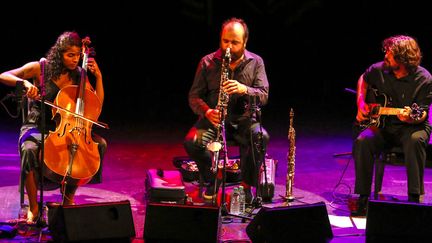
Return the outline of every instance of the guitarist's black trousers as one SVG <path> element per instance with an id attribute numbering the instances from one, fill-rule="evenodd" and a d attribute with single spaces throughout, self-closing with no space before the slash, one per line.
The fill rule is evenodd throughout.
<path id="1" fill-rule="evenodd" d="M 430 126 L 425 124 L 414 125 L 388 126 L 383 128 L 371 127 L 361 132 L 355 140 L 353 144 L 353 155 L 355 162 L 355 173 L 356 177 L 355 184 L 355 193 L 362 195 L 370 195 L 374 168 L 374 163 L 383 150 L 396 146 L 401 146 L 404 154 L 404 161 L 407 169 L 408 181 L 408 194 L 413 194 L 420 195 L 424 194 L 424 171 L 426 160 L 426 147 L 429 142 Z"/>

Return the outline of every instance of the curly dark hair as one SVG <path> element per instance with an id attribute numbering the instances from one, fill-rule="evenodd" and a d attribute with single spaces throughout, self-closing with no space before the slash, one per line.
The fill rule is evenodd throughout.
<path id="1" fill-rule="evenodd" d="M 46 76 L 47 80 L 54 80 L 59 78 L 64 68 L 62 57 L 63 53 L 69 48 L 73 46 L 82 47 L 82 41 L 78 33 L 72 31 L 68 31 L 63 33 L 58 37 L 56 42 L 50 49 L 47 54 L 47 62 L 48 64 L 46 68 Z"/>
<path id="2" fill-rule="evenodd" d="M 404 35 L 398 35 L 387 38 L 383 41 L 382 46 L 384 51 L 388 51 L 388 50 L 392 52 L 396 61 L 401 64 L 405 66 L 410 72 L 414 71 L 421 63 L 422 55 L 420 48 L 416 40 L 412 37 Z"/>

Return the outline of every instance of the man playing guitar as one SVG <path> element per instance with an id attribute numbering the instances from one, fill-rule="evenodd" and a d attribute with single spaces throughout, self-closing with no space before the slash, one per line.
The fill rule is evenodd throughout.
<path id="1" fill-rule="evenodd" d="M 420 196 L 424 194 L 424 183 L 423 178 L 426 156 L 426 147 L 429 141 L 431 127 L 427 119 L 429 107 L 432 101 L 432 76 L 426 69 L 420 66 L 421 58 L 421 51 L 415 39 L 409 36 L 391 36 L 383 41 L 384 61 L 373 64 L 360 76 L 357 86 L 357 105 L 358 109 L 356 117 L 357 122 L 361 124 L 370 121 L 371 114 L 378 112 L 373 119 L 377 119 L 379 125 L 379 115 L 395 115 L 386 117 L 385 126 L 368 126 L 359 133 L 353 144 L 353 154 L 355 162 L 356 179 L 355 184 L 355 193 L 359 195 L 359 208 L 351 213 L 352 216 L 366 216 L 367 203 L 371 190 L 373 167 L 375 157 L 386 148 L 390 146 L 401 146 L 403 149 L 408 178 L 408 201 L 420 203 Z M 366 98 L 371 87 L 375 88 L 379 94 L 386 94 L 391 100 L 390 108 L 392 112 L 388 114 L 381 112 L 382 107 L 374 108 Z M 421 111 L 415 110 L 417 106 L 422 107 Z"/>

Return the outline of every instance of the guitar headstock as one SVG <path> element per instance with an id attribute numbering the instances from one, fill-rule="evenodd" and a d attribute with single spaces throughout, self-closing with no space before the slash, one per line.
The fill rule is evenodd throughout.
<path id="1" fill-rule="evenodd" d="M 422 115 L 423 115 L 424 107 L 418 106 L 418 104 L 414 103 L 413 103 L 411 107 L 410 117 L 415 120 L 417 121 L 421 119 Z"/>

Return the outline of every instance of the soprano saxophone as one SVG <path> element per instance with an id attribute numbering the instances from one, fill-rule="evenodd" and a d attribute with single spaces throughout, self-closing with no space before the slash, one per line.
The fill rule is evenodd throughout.
<path id="1" fill-rule="evenodd" d="M 291 107 L 290 114 L 290 122 L 288 134 L 289 144 L 289 151 L 287 157 L 288 162 L 287 169 L 287 170 L 286 193 L 285 198 L 288 202 L 294 201 L 295 197 L 293 195 L 294 176 L 295 174 L 295 155 L 296 151 L 295 140 L 295 130 L 293 126 L 293 121 L 294 113 L 292 108 Z"/>
<path id="2" fill-rule="evenodd" d="M 231 57 L 230 48 L 227 48 L 224 56 L 222 61 L 221 74 L 220 86 L 219 91 L 218 102 L 216 108 L 220 113 L 221 117 L 219 124 L 217 124 L 216 129 L 216 136 L 214 137 L 214 141 L 210 141 L 207 145 L 207 149 L 213 152 L 211 172 L 216 173 L 218 167 L 219 161 L 219 154 L 220 150 L 224 145 L 225 157 L 227 157 L 226 149 L 225 136 L 225 117 L 227 113 L 227 108 L 229 100 L 229 96 L 228 93 L 224 92 L 223 87 L 223 83 L 229 79 L 229 66 L 231 62 Z M 224 159 L 227 161 L 227 158 Z"/>

